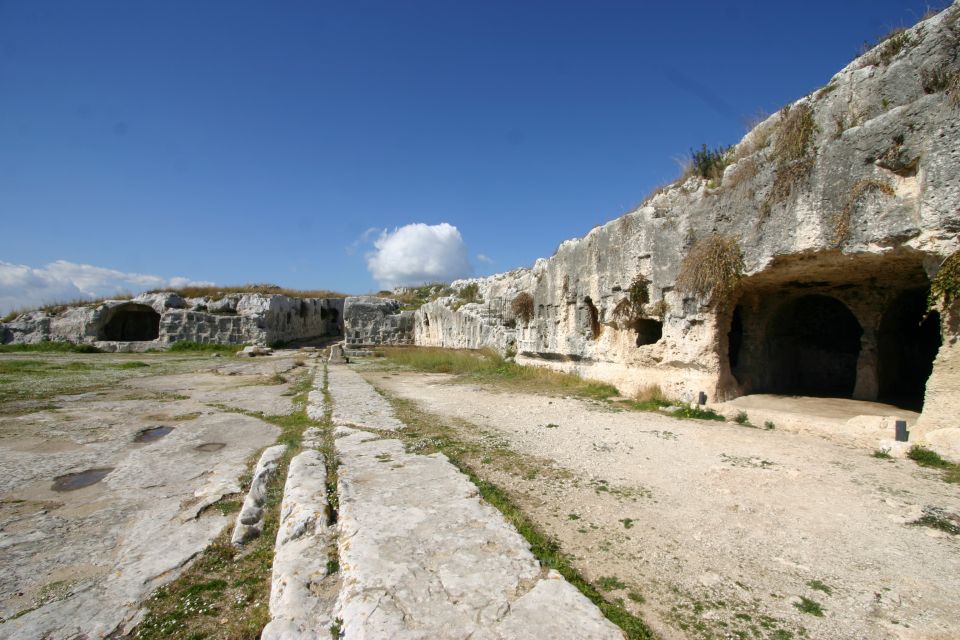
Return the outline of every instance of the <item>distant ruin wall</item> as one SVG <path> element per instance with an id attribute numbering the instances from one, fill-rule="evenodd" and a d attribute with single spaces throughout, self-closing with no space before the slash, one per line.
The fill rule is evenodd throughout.
<path id="1" fill-rule="evenodd" d="M 413 333 L 414 311 L 402 311 L 400 303 L 395 300 L 369 296 L 347 297 L 344 302 L 345 323 L 344 328 L 345 342 L 348 349 L 373 346 L 388 345 L 396 346 L 413 344 Z"/>
<path id="2" fill-rule="evenodd" d="M 179 340 L 205 343 L 240 344 L 246 343 L 266 345 L 318 337 L 343 335 L 343 300 L 336 298 L 299 298 L 270 294 L 231 294 L 218 299 L 201 298 L 185 299 L 174 293 L 146 294 L 130 300 L 111 300 L 89 306 L 71 307 L 54 314 L 43 311 L 29 312 L 0 327 L 0 339 L 5 343 L 29 344 L 45 341 L 62 341 L 94 345 L 106 351 L 140 351 L 151 348 L 163 348 Z"/>
<path id="3" fill-rule="evenodd" d="M 721 175 L 688 177 L 654 195 L 634 211 L 563 244 L 554 255 L 527 269 L 452 283 L 454 290 L 476 283 L 479 301 L 463 304 L 455 294 L 424 305 L 416 314 L 413 337 L 418 345 L 476 349 L 493 348 L 524 363 L 550 367 L 613 383 L 627 395 L 654 384 L 671 396 L 690 400 L 704 391 L 712 403 L 755 392 L 802 393 L 820 368 L 833 371 L 837 395 L 894 402 L 899 383 L 905 394 L 917 392 L 908 377 L 930 379 L 919 398 L 904 398 L 902 406 L 924 403 L 917 433 L 953 425 L 948 399 L 960 397 L 960 360 L 956 323 L 935 315 L 941 335 L 921 334 L 927 309 L 914 310 L 916 318 L 897 315 L 898 301 L 923 299 L 942 261 L 960 248 L 960 100 L 936 81 L 937 73 L 960 74 L 960 6 L 953 7 L 907 31 L 903 46 L 882 45 L 848 65 L 824 87 L 762 122 L 728 153 Z M 733 240 L 742 260 L 741 278 L 731 292 L 715 298 L 678 285 L 678 275 L 709 276 L 709 263 L 684 257 Z M 788 304 L 805 309 L 824 296 L 839 302 L 853 319 L 848 338 L 832 337 L 844 311 L 819 332 L 784 320 Z M 521 291 L 534 297 L 533 317 L 517 318 L 511 305 Z M 894 325 L 930 360 L 925 364 L 890 335 Z"/>

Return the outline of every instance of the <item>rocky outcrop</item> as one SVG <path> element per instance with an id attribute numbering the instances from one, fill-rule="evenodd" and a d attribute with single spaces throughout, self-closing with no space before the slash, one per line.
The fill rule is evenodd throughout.
<path id="1" fill-rule="evenodd" d="M 140 351 L 151 348 L 163 348 L 177 341 L 231 344 L 251 343 L 265 345 L 330 335 L 341 335 L 343 327 L 343 300 L 338 298 L 297 298 L 275 294 L 229 294 L 220 298 L 184 298 L 174 293 L 143 294 L 130 300 L 109 300 L 86 306 L 73 306 L 58 312 L 41 310 L 25 313 L 0 327 L 0 340 L 4 343 L 28 344 L 46 341 L 63 341 L 93 345 L 105 351 Z"/>
<path id="2" fill-rule="evenodd" d="M 918 434 L 951 420 L 947 399 L 959 395 L 957 324 L 926 309 L 930 280 L 946 257 L 960 249 L 960 97 L 947 79 L 960 77 L 960 6 L 953 7 L 887 40 L 837 73 L 826 87 L 795 102 L 757 126 L 720 161 L 702 163 L 703 176 L 695 174 L 655 194 L 635 210 L 576 239 L 564 242 L 551 258 L 538 260 L 532 268 L 451 284 L 456 291 L 475 284 L 476 301 L 465 304 L 454 295 L 424 305 L 415 315 L 416 344 L 461 348 L 493 348 L 522 362 L 567 370 L 612 383 L 628 394 L 655 384 L 674 397 L 689 399 L 704 391 L 712 402 L 758 391 L 841 396 L 923 406 Z M 532 314 L 518 316 L 515 301 L 522 291 L 533 296 Z"/>

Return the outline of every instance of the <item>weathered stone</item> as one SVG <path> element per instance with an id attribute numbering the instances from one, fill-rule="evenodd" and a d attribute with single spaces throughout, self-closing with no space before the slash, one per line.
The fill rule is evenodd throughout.
<path id="1" fill-rule="evenodd" d="M 264 450 L 254 470 L 249 489 L 241 509 L 237 516 L 231 542 L 236 545 L 241 545 L 260 535 L 262 530 L 263 504 L 266 497 L 266 487 L 272 477 L 276 472 L 279 465 L 279 461 L 286 449 L 286 445 L 274 445 Z"/>
<path id="2" fill-rule="evenodd" d="M 350 361 L 345 357 L 343 345 L 339 344 L 336 344 L 330 347 L 330 353 L 328 359 L 328 363 L 333 364 L 345 364 Z"/>
<path id="3" fill-rule="evenodd" d="M 414 313 L 410 311 L 402 311 L 400 303 L 395 300 L 370 296 L 347 297 L 344 303 L 344 324 L 345 346 L 351 350 L 359 347 L 379 345 L 404 345 L 413 344 Z"/>
<path id="4" fill-rule="evenodd" d="M 270 600 L 271 621 L 263 630 L 261 638 L 272 640 L 330 638 L 331 615 L 336 593 L 335 589 L 325 588 L 324 581 L 335 581 L 335 576 L 328 576 L 328 547 L 333 535 L 328 526 L 326 487 L 326 470 L 322 455 L 316 451 L 304 451 L 291 460 L 285 486 L 274 556 Z"/>
<path id="5" fill-rule="evenodd" d="M 390 404 L 357 373 L 345 367 L 335 367 L 328 370 L 329 390 L 333 402 L 332 418 L 334 425 L 359 425 L 380 430 L 393 430 L 403 428 L 404 424 L 396 418 Z"/>

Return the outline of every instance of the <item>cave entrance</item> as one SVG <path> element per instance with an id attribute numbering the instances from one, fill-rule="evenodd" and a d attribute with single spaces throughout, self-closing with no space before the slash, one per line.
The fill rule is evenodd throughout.
<path id="1" fill-rule="evenodd" d="M 766 342 L 766 349 L 769 365 L 768 390 L 773 393 L 836 397 L 852 397 L 857 379 L 857 365 L 863 328 L 846 305 L 835 298 L 824 295 L 804 295 L 782 303 L 769 321 Z"/>
<path id="2" fill-rule="evenodd" d="M 147 305 L 137 304 L 128 304 L 116 307 L 109 319 L 104 325 L 98 337 L 102 340 L 113 341 L 152 341 L 159 337 L 160 314 Z"/>
<path id="3" fill-rule="evenodd" d="M 878 348 L 878 399 L 883 402 L 918 411 L 922 409 L 926 383 L 932 371 L 933 363 L 941 344 L 940 317 L 936 311 L 927 312 L 928 288 L 918 288 L 901 292 L 888 306 L 882 318 L 877 338 Z"/>
<path id="4" fill-rule="evenodd" d="M 635 320 L 632 324 L 632 327 L 636 333 L 636 347 L 658 343 L 657 342 L 662 338 L 663 326 L 662 322 L 652 319 L 643 318 Z"/>

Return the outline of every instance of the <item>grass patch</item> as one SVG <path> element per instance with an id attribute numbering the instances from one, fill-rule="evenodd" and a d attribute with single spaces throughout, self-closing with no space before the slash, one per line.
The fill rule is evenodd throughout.
<path id="1" fill-rule="evenodd" d="M 207 353 L 216 353 L 229 354 L 233 355 L 244 348 L 247 345 L 239 344 L 203 343 L 191 341 L 180 341 L 172 343 L 167 351 L 174 352 Z"/>
<path id="2" fill-rule="evenodd" d="M 619 395 L 617 389 L 611 385 L 581 378 L 573 374 L 558 372 L 543 368 L 520 365 L 506 360 L 494 351 L 472 351 L 432 348 L 386 348 L 381 351 L 387 362 L 419 371 L 454 374 L 471 381 L 494 384 L 509 384 L 511 388 L 517 390 L 572 395 L 596 399 L 605 399 Z"/>
<path id="3" fill-rule="evenodd" d="M 823 582 L 817 579 L 815 579 L 807 582 L 807 586 L 812 589 L 820 591 L 828 595 L 832 595 L 832 588 Z"/>
<path id="4" fill-rule="evenodd" d="M 76 344 L 68 342 L 54 341 L 44 341 L 39 343 L 27 344 L 12 344 L 0 345 L 0 353 L 100 353 L 99 349 L 92 345 L 82 344 Z"/>
<path id="5" fill-rule="evenodd" d="M 695 405 L 686 404 L 682 406 L 678 410 L 671 413 L 674 417 L 681 418 L 718 421 L 726 421 L 725 417 L 710 409 L 705 409 Z"/>
<path id="6" fill-rule="evenodd" d="M 954 535 L 960 535 L 960 517 L 937 507 L 928 506 L 923 508 L 923 515 L 918 519 L 908 524 L 916 526 L 924 526 L 936 529 Z"/>
<path id="7" fill-rule="evenodd" d="M 776 427 L 775 423 L 771 421 L 765 421 L 764 425 L 764 429 L 769 430 L 774 430 Z"/>
<path id="8" fill-rule="evenodd" d="M 750 426 L 748 414 L 740 410 L 734 419 L 734 422 L 740 425 L 746 426 Z"/>
<path id="9" fill-rule="evenodd" d="M 908 452 L 906 456 L 921 466 L 938 469 L 943 471 L 942 479 L 946 482 L 951 483 L 960 483 L 960 465 L 956 464 L 944 459 L 934 451 L 918 445 L 913 445 Z"/>
<path id="10" fill-rule="evenodd" d="M 894 458 L 890 454 L 888 449 L 877 449 L 870 455 L 875 458 L 887 460 L 891 460 Z"/>
<path id="11" fill-rule="evenodd" d="M 598 579 L 597 583 L 599 588 L 605 591 L 620 590 L 624 589 L 628 586 L 616 577 L 614 576 L 606 576 Z"/>
<path id="12" fill-rule="evenodd" d="M 821 604 L 811 599 L 801 596 L 800 597 L 800 602 L 794 603 L 794 606 L 799 610 L 804 613 L 820 617 L 824 617 L 824 611 Z"/>

